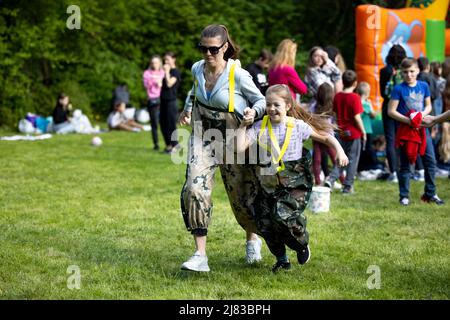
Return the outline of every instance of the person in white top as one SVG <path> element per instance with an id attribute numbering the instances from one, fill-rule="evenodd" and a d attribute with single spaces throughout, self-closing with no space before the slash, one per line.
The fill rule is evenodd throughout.
<path id="1" fill-rule="evenodd" d="M 115 106 L 113 111 L 109 115 L 107 121 L 108 125 L 110 129 L 136 132 L 140 132 L 142 130 L 147 131 L 151 130 L 150 126 L 146 125 L 142 125 L 138 123 L 131 118 L 127 117 L 125 112 L 126 106 L 125 102 L 117 102 Z"/>
<path id="2" fill-rule="evenodd" d="M 252 144 L 256 143 L 267 153 L 267 157 L 262 157 L 260 170 L 256 170 L 258 181 L 261 186 L 252 205 L 252 209 L 258 230 L 264 238 L 269 249 L 277 260 L 272 268 L 273 272 L 290 269 L 291 265 L 286 253 L 286 245 L 297 253 L 298 262 L 302 265 L 310 260 L 309 235 L 306 229 L 306 217 L 303 212 L 307 204 L 311 193 L 313 182 L 311 167 L 311 157 L 309 153 L 302 155 L 303 143 L 310 137 L 315 141 L 323 143 L 336 150 L 336 161 L 339 166 L 344 166 L 348 164 L 348 158 L 338 141 L 334 138 L 333 131 L 334 126 L 324 117 L 310 113 L 301 108 L 293 98 L 287 85 L 275 85 L 268 88 L 266 95 L 266 109 L 267 115 L 260 121 L 256 122 L 250 129 L 246 130 L 246 126 L 252 123 L 251 118 L 244 118 L 237 135 L 237 152 L 243 152 Z"/>

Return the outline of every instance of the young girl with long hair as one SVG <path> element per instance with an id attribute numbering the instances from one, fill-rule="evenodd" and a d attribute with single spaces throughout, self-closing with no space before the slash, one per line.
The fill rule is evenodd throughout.
<path id="1" fill-rule="evenodd" d="M 319 86 L 316 96 L 316 102 L 315 113 L 323 117 L 327 118 L 330 123 L 333 123 L 333 101 L 335 92 L 332 86 L 328 83 L 324 83 Z M 322 167 L 327 165 L 327 163 L 322 163 L 324 154 L 330 155 L 329 156 L 334 165 L 336 165 L 335 159 L 336 155 L 336 150 L 324 144 L 319 142 L 313 141 L 313 171 L 316 185 L 321 185 L 322 182 L 320 177 L 321 169 Z M 341 177 L 341 182 L 343 181 L 343 177 Z M 329 158 L 325 157 L 326 161 Z"/>
<path id="2" fill-rule="evenodd" d="M 311 137 L 314 141 L 318 141 L 336 149 L 336 160 L 339 166 L 344 166 L 348 163 L 348 159 L 339 143 L 331 133 L 334 126 L 324 117 L 310 113 L 301 108 L 293 98 L 287 85 L 275 85 L 268 88 L 266 95 L 266 116 L 247 130 L 246 126 L 250 124 L 245 117 L 237 133 L 237 152 L 243 152 L 252 144 L 256 142 L 259 148 L 259 164 L 256 173 L 260 187 L 251 209 L 259 232 L 264 238 L 271 252 L 278 259 L 272 268 L 273 272 L 290 269 L 291 265 L 286 254 L 286 245 L 297 252 L 297 260 L 302 265 L 310 260 L 309 237 L 306 227 L 307 219 L 303 212 L 307 205 L 312 189 L 313 181 L 311 169 L 311 157 L 303 148 L 304 141 Z"/>
<path id="3" fill-rule="evenodd" d="M 311 49 L 309 53 L 309 57 L 307 69 L 305 77 L 305 82 L 307 83 L 309 92 L 315 96 L 317 92 L 320 85 L 326 82 L 333 86 L 336 92 L 342 91 L 342 86 L 341 73 L 339 69 L 331 59 L 329 59 L 327 52 L 320 47 L 316 46 Z"/>
<path id="4" fill-rule="evenodd" d="M 161 90 L 165 73 L 162 67 L 162 58 L 158 55 L 153 55 L 150 60 L 149 64 L 148 69 L 144 71 L 143 76 L 143 84 L 146 90 L 148 101 L 147 107 L 150 117 L 152 136 L 154 146 L 154 150 L 159 150 L 158 126 L 161 100 L 160 101 Z"/>

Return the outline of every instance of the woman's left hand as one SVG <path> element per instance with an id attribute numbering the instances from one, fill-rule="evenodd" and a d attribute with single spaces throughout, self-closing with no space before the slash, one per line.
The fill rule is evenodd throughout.
<path id="1" fill-rule="evenodd" d="M 245 108 L 243 113 L 244 113 L 243 121 L 242 121 L 241 125 L 249 126 L 250 125 L 254 122 L 254 119 L 256 115 L 256 111 L 253 109 L 248 107 L 246 108 Z"/>

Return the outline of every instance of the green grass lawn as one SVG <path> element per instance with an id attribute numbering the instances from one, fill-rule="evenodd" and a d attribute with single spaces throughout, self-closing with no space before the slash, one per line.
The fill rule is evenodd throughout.
<path id="1" fill-rule="evenodd" d="M 113 132 L 101 134 L 104 144 L 97 148 L 90 145 L 91 136 L 77 135 L 55 136 L 45 141 L 0 141 L 0 298 L 9 299 L 450 299 L 450 179 L 437 179 L 439 195 L 448 202 L 441 207 L 419 203 L 423 182 L 412 182 L 411 205 L 407 207 L 398 206 L 398 184 L 374 181 L 356 182 L 354 195 L 345 197 L 337 193 L 332 194 L 331 212 L 315 215 L 308 212 L 312 259 L 305 267 L 294 263 L 291 271 L 274 275 L 270 270 L 274 260 L 264 244 L 262 262 L 254 266 L 245 265 L 245 234 L 234 220 L 219 173 L 214 191 L 214 213 L 208 239 L 209 274 L 195 274 L 181 271 L 180 266 L 193 252 L 192 236 L 185 230 L 179 207 L 179 195 L 184 179 L 185 165 L 174 165 L 168 155 L 152 150 L 150 133 Z M 68 289 L 68 266 L 78 266 L 81 274 L 81 289 Z M 367 282 L 372 273 L 367 273 L 368 267 L 374 265 L 380 268 L 381 289 L 368 289 Z M 295 252 L 289 251 L 291 261 L 295 262 Z"/>

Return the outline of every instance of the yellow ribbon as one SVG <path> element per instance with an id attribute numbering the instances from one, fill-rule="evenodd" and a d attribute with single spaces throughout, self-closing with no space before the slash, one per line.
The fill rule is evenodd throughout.
<path id="1" fill-rule="evenodd" d="M 229 77 L 229 101 L 228 112 L 233 113 L 235 104 L 234 102 L 235 94 L 234 96 L 235 86 L 235 73 L 236 63 L 233 63 L 230 68 Z M 199 80 L 195 79 L 194 84 L 194 104 L 196 100 L 196 89 L 198 85 L 198 81 Z"/>
<path id="2" fill-rule="evenodd" d="M 286 117 L 288 118 L 286 135 L 281 150 L 280 149 L 278 141 L 273 132 L 272 124 L 268 115 L 265 115 L 262 121 L 261 128 L 258 139 L 258 143 L 266 150 L 271 154 L 272 161 L 277 167 L 277 172 L 281 172 L 286 168 L 282 160 L 282 159 L 287 150 L 292 134 L 294 126 L 294 118 L 290 117 Z M 266 127 L 268 128 L 268 133 L 272 144 L 279 156 L 275 158 L 268 145 L 264 145 L 261 141 L 261 138 L 265 131 Z"/>
<path id="3" fill-rule="evenodd" d="M 235 75 L 234 77 L 235 71 L 236 63 L 233 63 L 230 68 L 229 77 L 229 106 L 228 111 L 231 113 L 235 112 L 234 111 L 234 103 L 235 93 L 234 95 L 235 87 Z"/>

